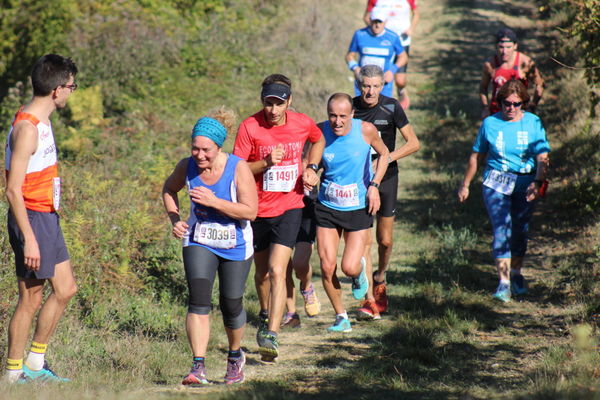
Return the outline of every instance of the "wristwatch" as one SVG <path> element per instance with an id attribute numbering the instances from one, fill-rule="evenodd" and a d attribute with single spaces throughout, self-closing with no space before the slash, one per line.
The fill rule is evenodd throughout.
<path id="1" fill-rule="evenodd" d="M 369 186 L 374 186 L 372 187 L 379 188 L 380 186 L 381 185 L 377 183 L 373 181 L 372 180 L 369 184 Z"/>
<path id="2" fill-rule="evenodd" d="M 317 164 L 309 164 L 308 163 L 307 168 L 311 169 L 316 173 L 318 170 L 319 169 Z"/>

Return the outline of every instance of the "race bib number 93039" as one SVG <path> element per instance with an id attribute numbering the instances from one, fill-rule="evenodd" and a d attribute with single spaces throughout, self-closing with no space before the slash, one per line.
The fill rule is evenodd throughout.
<path id="1" fill-rule="evenodd" d="M 236 233 L 235 224 L 221 224 L 214 222 L 198 222 L 195 227 L 193 240 L 198 243 L 210 247 L 221 249 L 227 249 L 234 248 L 236 244 Z"/>

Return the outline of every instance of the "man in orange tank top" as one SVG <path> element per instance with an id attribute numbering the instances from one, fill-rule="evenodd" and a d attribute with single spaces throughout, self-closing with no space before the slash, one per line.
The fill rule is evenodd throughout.
<path id="1" fill-rule="evenodd" d="M 506 28 L 500 30 L 496 35 L 496 54 L 487 58 L 483 66 L 483 71 L 480 86 L 480 97 L 483 108 L 482 113 L 482 119 L 501 110 L 495 99 L 498 90 L 503 84 L 512 79 L 521 80 L 526 87 L 531 81 L 534 86 L 534 91 L 532 99 L 529 103 L 529 111 L 533 112 L 541 99 L 544 88 L 544 81 L 533 60 L 525 54 L 517 51 L 517 35 L 510 29 Z M 488 98 L 489 84 L 492 83 L 492 97 Z"/>
<path id="2" fill-rule="evenodd" d="M 48 54 L 40 58 L 34 66 L 31 75 L 33 98 L 30 103 L 21 108 L 15 117 L 6 142 L 6 195 L 10 208 L 8 215 L 8 232 L 15 259 L 19 298 L 17 306 L 9 324 L 7 365 L 5 379 L 9 383 L 44 382 L 65 382 L 69 379 L 58 377 L 48 366 L 45 355 L 48 343 L 68 302 L 75 294 L 77 289 L 68 253 L 59 223 L 60 181 L 58 175 L 56 147 L 49 117 L 57 109 L 65 106 L 70 95 L 77 87 L 74 81 L 78 69 L 71 59 L 53 54 Z M 24 363 L 23 357 L 33 319 L 39 308 L 39 313 L 30 351 Z M 50 281 L 52 292 L 42 305 L 45 281 Z"/>

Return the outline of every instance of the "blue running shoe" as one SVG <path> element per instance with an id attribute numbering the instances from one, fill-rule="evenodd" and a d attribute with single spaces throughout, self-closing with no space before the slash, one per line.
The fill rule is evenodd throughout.
<path id="1" fill-rule="evenodd" d="M 60 377 L 50 369 L 48 363 L 44 362 L 43 368 L 40 370 L 33 370 L 29 369 L 25 363 L 23 366 L 23 373 L 24 377 L 28 380 L 45 383 L 66 383 L 72 381 L 69 379 Z"/>
<path id="2" fill-rule="evenodd" d="M 358 300 L 363 299 L 367 292 L 369 285 L 366 273 L 366 259 L 362 256 L 360 261 L 362 269 L 358 277 L 352 278 L 352 293 L 354 298 Z"/>
<path id="3" fill-rule="evenodd" d="M 528 291 L 526 282 L 524 278 L 521 274 L 518 274 L 511 277 L 511 291 L 513 295 L 522 295 L 527 293 Z"/>
<path id="4" fill-rule="evenodd" d="M 342 332 L 346 333 L 352 331 L 351 325 L 349 319 L 338 316 L 336 316 L 336 319 L 333 325 L 326 329 L 330 332 Z"/>
<path id="5" fill-rule="evenodd" d="M 511 294 L 510 285 L 506 284 L 500 284 L 497 289 L 495 293 L 493 294 L 493 298 L 502 302 L 506 303 L 511 301 Z"/>

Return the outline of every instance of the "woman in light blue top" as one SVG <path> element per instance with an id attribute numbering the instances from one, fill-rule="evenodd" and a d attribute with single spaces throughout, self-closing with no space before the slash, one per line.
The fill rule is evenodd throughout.
<path id="1" fill-rule="evenodd" d="M 511 293 L 515 295 L 527 293 L 527 289 L 521 271 L 526 250 L 528 226 L 536 200 L 544 194 L 547 183 L 546 176 L 549 165 L 548 155 L 550 148 L 545 131 L 539 117 L 523 110 L 530 98 L 526 88 L 520 81 L 512 80 L 501 87 L 496 97 L 503 110 L 486 118 L 483 122 L 473 146 L 462 184 L 458 191 L 458 200 L 463 203 L 469 195 L 469 186 L 477 171 L 478 165 L 485 161 L 485 168 L 483 176 L 483 198 L 492 224 L 494 237 L 492 247 L 500 282 L 493 298 L 505 302 L 510 301 Z"/>

